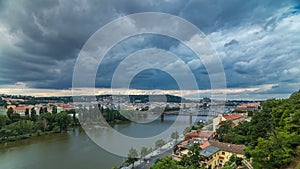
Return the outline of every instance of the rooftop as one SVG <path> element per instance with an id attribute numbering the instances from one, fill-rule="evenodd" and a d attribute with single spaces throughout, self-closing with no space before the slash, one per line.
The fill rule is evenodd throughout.
<path id="1" fill-rule="evenodd" d="M 227 114 L 222 116 L 227 120 L 235 120 L 241 118 L 245 116 L 245 114 Z"/>
<path id="2" fill-rule="evenodd" d="M 216 147 L 212 145 L 205 148 L 206 149 L 201 150 L 200 155 L 207 157 L 209 157 L 214 154 L 220 150 L 220 148 Z"/>
<path id="3" fill-rule="evenodd" d="M 212 145 L 219 148 L 220 150 L 229 152 L 238 154 L 242 154 L 244 153 L 244 149 L 247 147 L 244 145 L 242 145 L 227 143 L 220 142 L 212 140 L 210 141 L 209 141 L 211 145 Z"/>
<path id="4" fill-rule="evenodd" d="M 201 149 L 204 149 L 208 147 L 209 145 L 210 147 L 210 144 L 208 140 L 204 141 L 200 146 Z"/>

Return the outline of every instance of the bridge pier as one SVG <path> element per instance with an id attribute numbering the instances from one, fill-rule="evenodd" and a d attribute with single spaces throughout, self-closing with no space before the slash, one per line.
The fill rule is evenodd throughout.
<path id="1" fill-rule="evenodd" d="M 164 112 L 160 115 L 161 121 L 162 122 L 164 122 Z"/>

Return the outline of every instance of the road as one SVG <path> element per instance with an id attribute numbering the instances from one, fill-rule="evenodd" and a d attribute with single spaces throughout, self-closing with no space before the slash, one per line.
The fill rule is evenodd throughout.
<path id="1" fill-rule="evenodd" d="M 158 152 L 158 150 L 154 150 L 152 153 L 147 155 L 146 158 L 147 160 L 143 161 L 145 162 L 137 161 L 135 163 L 134 168 L 137 169 L 150 169 L 150 168 L 156 161 L 157 160 L 162 158 L 166 156 L 170 156 L 172 154 L 173 148 L 173 141 L 172 141 L 170 142 L 169 142 L 163 146 L 161 151 L 163 151 L 163 153 Z M 212 123 L 205 126 L 202 129 L 202 130 L 207 131 L 211 131 L 213 126 L 212 126 L 213 124 Z M 123 167 L 122 169 L 131 169 L 132 167 L 132 165 L 131 165 L 127 167 Z M 184 137 L 182 134 L 179 139 L 180 140 L 184 139 Z"/>
<path id="2" fill-rule="evenodd" d="M 171 155 L 173 150 L 171 149 L 173 148 L 168 148 L 170 149 L 166 149 L 168 150 L 164 152 L 153 157 L 152 156 L 149 160 L 148 159 L 149 163 L 146 162 L 147 160 L 139 165 L 140 166 L 134 167 L 137 169 L 150 169 L 150 165 L 151 167 L 156 161 L 157 160 L 166 156 L 170 156 Z"/>

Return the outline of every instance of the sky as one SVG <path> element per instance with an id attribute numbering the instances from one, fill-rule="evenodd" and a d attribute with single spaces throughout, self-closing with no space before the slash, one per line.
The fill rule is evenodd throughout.
<path id="1" fill-rule="evenodd" d="M 43 96 L 64 95 L 71 95 L 74 68 L 80 52 L 87 41 L 95 32 L 116 19 L 132 14 L 144 12 L 159 12 L 174 15 L 184 19 L 193 24 L 206 35 L 221 61 L 226 79 L 226 88 L 216 90 L 220 92 L 226 92 L 229 99 L 250 99 L 283 98 L 300 89 L 300 0 L 282 1 L 266 0 L 262 1 L 222 0 L 142 0 L 98 0 L 47 0 L 41 1 L 35 0 L 29 1 L 1 0 L 0 8 L 0 93 Z M 213 91 L 209 73 L 203 63 L 190 48 L 174 38 L 155 34 L 144 34 L 127 38 L 118 43 L 106 54 L 97 71 L 95 82 L 96 94 L 109 93 L 114 73 L 117 67 L 131 54 L 140 50 L 150 48 L 161 49 L 174 54 L 189 67 L 195 77 L 198 87 L 197 91 L 187 89 L 181 90 L 186 97 L 207 96 Z M 130 88 L 132 93 L 159 93 L 178 94 L 180 89 L 176 80 L 166 72 L 156 69 L 148 69 L 138 73 L 131 81 Z M 167 63 L 170 70 L 177 70 L 178 74 L 182 73 L 176 61 L 172 62 L 165 59 L 160 59 L 158 64 L 162 62 Z M 119 92 L 126 91 L 128 86 L 120 86 Z M 128 65 L 128 69 L 134 69 L 133 65 Z M 113 31 L 107 37 L 114 36 Z M 119 27 L 126 29 L 126 24 Z"/>

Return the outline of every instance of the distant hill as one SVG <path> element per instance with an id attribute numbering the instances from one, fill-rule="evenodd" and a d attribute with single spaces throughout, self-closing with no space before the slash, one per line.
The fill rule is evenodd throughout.
<path id="1" fill-rule="evenodd" d="M 114 98 L 118 97 L 122 98 L 129 97 L 131 103 L 146 103 L 150 101 L 151 102 L 166 102 L 173 103 L 188 102 L 192 102 L 189 100 L 178 96 L 170 95 L 122 95 L 115 95 Z M 26 100 L 26 104 L 37 104 L 41 103 L 58 102 L 64 103 L 73 102 L 73 97 L 71 96 L 62 96 L 52 97 L 54 96 L 48 97 L 43 97 L 23 96 L 19 95 L 19 96 L 6 95 L 5 97 L 15 98 L 22 99 Z M 76 101 L 82 100 L 83 101 L 92 101 L 96 98 L 97 100 L 113 96 L 111 95 L 98 95 L 94 96 L 78 96 L 76 97 Z"/>
<path id="2" fill-rule="evenodd" d="M 176 103 L 185 102 L 189 102 L 191 101 L 184 98 L 178 96 L 170 95 L 128 95 L 130 96 L 124 95 L 118 95 L 113 97 L 129 97 L 131 103 L 139 103 L 156 102 L 161 102 Z M 101 96 L 96 96 L 97 99 L 109 96 L 112 96 L 110 95 L 99 95 Z"/>

